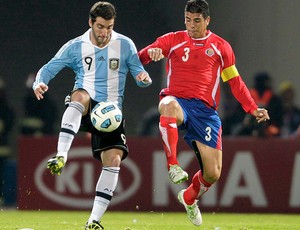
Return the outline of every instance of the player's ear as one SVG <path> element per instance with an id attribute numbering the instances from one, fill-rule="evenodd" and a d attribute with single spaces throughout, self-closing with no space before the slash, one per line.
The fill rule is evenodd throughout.
<path id="1" fill-rule="evenodd" d="M 88 22 L 89 26 L 92 27 L 92 23 L 93 24 L 91 19 L 89 19 Z"/>
<path id="2" fill-rule="evenodd" d="M 206 19 L 206 21 L 207 27 L 209 25 L 210 21 L 210 17 L 209 15 Z"/>

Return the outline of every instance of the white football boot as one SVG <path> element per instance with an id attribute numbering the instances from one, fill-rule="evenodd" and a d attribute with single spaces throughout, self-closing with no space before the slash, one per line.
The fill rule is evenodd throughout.
<path id="1" fill-rule="evenodd" d="M 181 167 L 177 165 L 170 165 L 169 172 L 168 172 L 170 180 L 174 183 L 177 184 L 181 183 L 187 180 L 188 180 L 188 173 L 181 169 Z"/>
<path id="2" fill-rule="evenodd" d="M 185 209 L 186 209 L 187 215 L 190 221 L 196 226 L 200 226 L 202 223 L 202 216 L 197 204 L 197 200 L 195 200 L 195 201 L 192 205 L 188 205 L 185 203 L 183 195 L 185 191 L 185 190 L 186 189 L 182 190 L 178 193 L 178 199 L 180 203 L 184 205 Z"/>

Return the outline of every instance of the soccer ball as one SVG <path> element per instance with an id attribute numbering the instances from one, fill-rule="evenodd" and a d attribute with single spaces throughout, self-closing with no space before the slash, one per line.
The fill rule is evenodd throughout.
<path id="1" fill-rule="evenodd" d="M 114 103 L 110 102 L 98 102 L 92 110 L 90 117 L 93 125 L 96 129 L 102 132 L 111 132 L 118 128 L 122 121 L 122 113 L 118 106 Z"/>

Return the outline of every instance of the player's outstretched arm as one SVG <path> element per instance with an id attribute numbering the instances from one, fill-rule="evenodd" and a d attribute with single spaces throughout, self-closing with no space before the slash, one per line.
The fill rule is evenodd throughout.
<path id="1" fill-rule="evenodd" d="M 42 82 L 38 84 L 33 88 L 35 96 L 36 96 L 37 100 L 40 100 L 44 98 L 43 95 L 44 93 L 48 91 L 48 86 L 44 83 Z"/>

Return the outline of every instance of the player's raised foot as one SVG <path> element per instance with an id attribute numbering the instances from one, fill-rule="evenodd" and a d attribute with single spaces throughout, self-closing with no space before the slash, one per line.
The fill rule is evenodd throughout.
<path id="1" fill-rule="evenodd" d="M 101 223 L 95 220 L 93 220 L 92 223 L 88 224 L 89 223 L 86 223 L 85 230 L 94 229 L 104 229 L 104 227 L 100 224 Z"/>
<path id="2" fill-rule="evenodd" d="M 183 182 L 187 180 L 188 180 L 188 173 L 181 169 L 181 167 L 177 165 L 170 165 L 169 171 L 168 174 L 169 172 L 169 177 L 172 182 L 176 184 L 182 183 Z"/>
<path id="3" fill-rule="evenodd" d="M 186 209 L 187 215 L 189 219 L 194 225 L 199 226 L 202 224 L 202 217 L 201 213 L 197 204 L 197 200 L 195 200 L 195 201 L 192 205 L 188 205 L 185 203 L 183 195 L 185 191 L 185 190 L 186 189 L 182 190 L 178 193 L 178 199 L 180 203 L 184 205 L 185 209 Z"/>
<path id="4" fill-rule="evenodd" d="M 63 156 L 59 156 L 59 157 L 56 156 L 48 160 L 47 164 L 47 168 L 50 170 L 51 174 L 56 175 L 54 174 L 59 175 L 60 175 L 64 166 L 65 166 L 64 158 Z"/>

